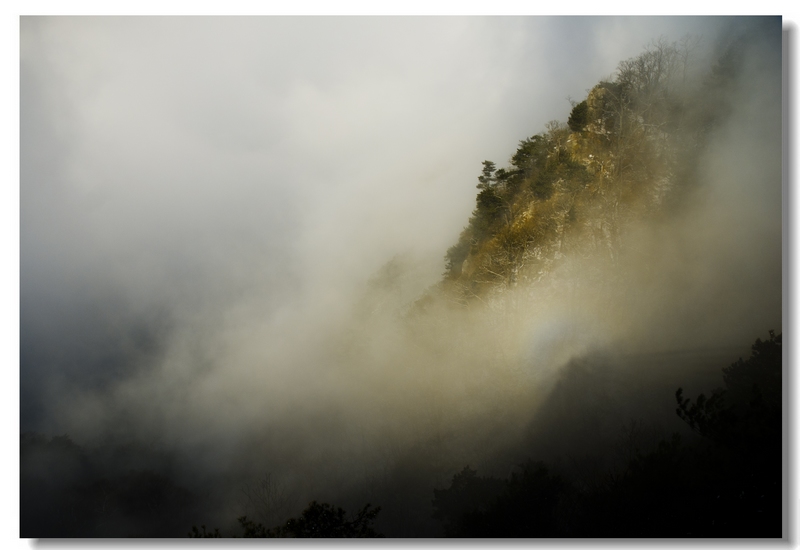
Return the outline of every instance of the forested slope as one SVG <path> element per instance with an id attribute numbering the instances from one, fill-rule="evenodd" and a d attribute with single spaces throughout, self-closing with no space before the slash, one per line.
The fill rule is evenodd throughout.
<path id="1" fill-rule="evenodd" d="M 457 243 L 446 252 L 445 289 L 465 302 L 497 294 L 508 288 L 541 283 L 562 265 L 568 256 L 591 260 L 598 265 L 614 266 L 625 252 L 624 234 L 638 221 L 671 215 L 702 184 L 697 165 L 711 134 L 731 110 L 736 79 L 742 67 L 737 41 L 703 74 L 695 59 L 696 39 L 688 37 L 676 44 L 662 39 L 649 45 L 640 56 L 621 62 L 612 80 L 597 83 L 582 101 L 574 103 L 568 122 L 551 121 L 545 131 L 522 140 L 506 166 L 498 169 L 495 161 L 484 161 L 479 181 L 476 207 Z"/>

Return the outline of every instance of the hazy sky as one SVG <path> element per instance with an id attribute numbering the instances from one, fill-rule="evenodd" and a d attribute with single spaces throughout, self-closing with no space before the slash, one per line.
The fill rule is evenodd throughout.
<path id="1" fill-rule="evenodd" d="M 566 120 L 571 108 L 568 97 L 580 101 L 597 81 L 612 75 L 619 61 L 637 55 L 648 42 L 661 36 L 676 41 L 689 32 L 711 39 L 718 21 L 701 18 L 374 17 L 90 18 L 26 17 L 21 20 L 21 302 L 23 423 L 38 416 L 33 396 L 67 376 L 88 381 L 115 375 L 124 348 L 118 340 L 135 325 L 141 333 L 129 346 L 146 348 L 137 338 L 157 341 L 170 329 L 253 318 L 278 323 L 288 315 L 312 324 L 318 319 L 307 308 L 329 311 L 345 306 L 350 294 L 394 254 L 411 251 L 433 259 L 430 283 L 440 273 L 444 251 L 455 242 L 474 205 L 476 179 L 485 158 L 504 166 L 519 140 L 541 131 L 550 119 Z"/>
<path id="2" fill-rule="evenodd" d="M 22 218 L 23 279 L 48 274 L 47 288 L 98 278 L 150 296 L 176 281 L 212 276 L 240 277 L 244 266 L 282 272 L 299 268 L 301 278 L 324 272 L 324 279 L 362 277 L 397 251 L 422 242 L 438 253 L 454 240 L 474 202 L 474 181 L 484 158 L 504 164 L 517 141 L 542 130 L 548 119 L 565 119 L 571 109 L 566 97 L 581 99 L 598 80 L 611 74 L 620 60 L 635 55 L 653 38 L 709 31 L 696 19 L 540 18 L 64 18 L 30 18 L 21 22 Z"/>
<path id="3" fill-rule="evenodd" d="M 701 31 L 699 20 L 544 19 L 536 18 L 297 19 L 293 18 L 42 19 L 23 19 L 21 43 L 23 273 L 49 271 L 60 280 L 96 275 L 119 279 L 148 293 L 157 274 L 144 266 L 156 267 L 161 277 L 185 269 L 219 267 L 220 261 L 239 263 L 290 250 L 303 269 L 320 264 L 327 271 L 348 270 L 347 258 L 380 258 L 424 239 L 436 250 L 453 241 L 474 201 L 474 180 L 484 157 L 503 163 L 518 140 L 540 131 L 547 120 L 567 117 L 570 107 L 565 97 L 582 98 L 593 84 L 612 73 L 618 61 L 635 54 L 653 37 Z"/>

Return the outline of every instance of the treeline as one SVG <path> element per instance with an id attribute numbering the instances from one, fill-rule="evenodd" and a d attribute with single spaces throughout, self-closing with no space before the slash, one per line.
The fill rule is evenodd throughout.
<path id="1" fill-rule="evenodd" d="M 161 458 L 141 447 L 129 445 L 115 445 L 87 450 L 75 443 L 66 435 L 49 438 L 37 433 L 22 433 L 20 441 L 20 536 L 24 538 L 111 537 L 178 537 L 202 510 L 200 496 L 177 483 L 174 474 Z"/>
<path id="2" fill-rule="evenodd" d="M 693 399 L 684 397 L 681 387 L 675 392 L 676 414 L 701 437 L 685 440 L 676 433 L 647 450 L 632 447 L 625 467 L 598 472 L 596 476 L 574 476 L 544 462 L 528 460 L 506 479 L 480 475 L 468 466 L 454 476 L 447 489 L 433 489 L 432 516 L 441 524 L 445 537 L 472 538 L 665 538 L 781 538 L 783 518 L 782 421 L 781 391 L 782 349 L 781 335 L 771 331 L 768 341 L 755 340 L 750 357 L 723 369 L 724 387 Z M 348 520 L 343 509 L 312 502 L 300 517 L 270 529 L 240 517 L 241 532 L 227 536 L 260 537 L 381 537 L 371 526 L 381 508 L 364 507 L 357 515 Z M 221 537 L 219 530 L 208 532 L 203 525 L 202 531 L 194 527 L 190 537 Z"/>
<path id="3" fill-rule="evenodd" d="M 724 387 L 714 391 L 710 397 L 685 398 L 680 387 L 676 393 L 676 413 L 702 438 L 686 442 L 677 434 L 659 442 L 654 451 L 635 450 L 622 471 L 607 471 L 588 479 L 571 477 L 542 462 L 528 461 L 506 480 L 480 476 L 468 466 L 454 476 L 449 488 L 434 491 L 434 516 L 443 523 L 447 537 L 638 537 L 736 537 L 781 538 L 783 500 L 781 379 L 782 357 L 781 336 L 771 332 L 768 341 L 756 340 L 749 360 L 740 360 L 724 370 Z"/>
<path id="4" fill-rule="evenodd" d="M 270 528 L 245 516 L 238 517 L 238 522 L 241 528 L 241 535 L 234 534 L 230 537 L 256 538 L 383 538 L 371 525 L 381 510 L 380 507 L 374 508 L 368 503 L 353 516 L 349 516 L 343 508 L 324 503 L 312 501 L 298 518 L 292 518 L 280 525 Z M 189 533 L 189 538 L 224 538 L 218 527 L 210 531 L 203 524 L 199 530 L 195 524 Z"/>
<path id="5" fill-rule="evenodd" d="M 676 413 L 697 437 L 682 437 L 675 433 L 650 448 L 631 446 L 622 467 L 596 468 L 592 475 L 578 475 L 563 466 L 579 456 L 548 462 L 533 458 L 518 466 L 507 479 L 482 475 L 467 466 L 453 476 L 449 488 L 431 489 L 430 514 L 441 526 L 441 535 L 452 537 L 752 537 L 781 537 L 783 514 L 781 335 L 770 332 L 769 340 L 756 340 L 749 359 L 739 360 L 723 370 L 723 386 L 708 395 L 686 396 L 679 387 L 672 398 L 666 393 L 663 400 L 674 399 Z M 297 516 L 276 525 L 265 525 L 246 516 L 239 517 L 236 529 L 197 527 L 197 520 L 209 513 L 203 496 L 179 486 L 167 469 L 130 469 L 135 461 L 131 447 L 117 447 L 88 453 L 64 436 L 48 439 L 36 434 L 21 435 L 21 536 L 26 538 L 71 537 L 179 537 L 188 535 L 193 537 L 298 538 L 380 537 L 382 531 L 375 526 L 382 508 L 367 504 L 351 514 L 336 505 L 313 502 Z"/>

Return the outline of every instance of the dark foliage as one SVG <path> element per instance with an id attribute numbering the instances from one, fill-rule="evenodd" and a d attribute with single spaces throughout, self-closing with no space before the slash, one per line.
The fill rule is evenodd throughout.
<path id="1" fill-rule="evenodd" d="M 548 144 L 547 138 L 544 135 L 538 134 L 520 141 L 517 150 L 511 159 L 511 163 L 514 168 L 524 171 L 528 170 L 534 165 L 542 161 L 546 155 L 546 151 Z"/>
<path id="2" fill-rule="evenodd" d="M 716 389 L 708 399 L 701 393 L 693 404 L 689 398 L 683 399 L 682 387 L 676 391 L 677 408 L 675 413 L 699 434 L 733 450 L 748 453 L 754 448 L 762 449 L 771 442 L 780 441 L 781 425 L 781 382 L 782 352 L 781 337 L 770 330 L 770 339 L 762 342 L 759 338 L 753 345 L 751 357 L 745 361 L 741 359 L 723 370 L 724 389 Z"/>
<path id="3" fill-rule="evenodd" d="M 582 131 L 584 127 L 588 124 L 589 118 L 588 102 L 584 100 L 576 105 L 572 110 L 568 119 L 568 127 L 574 132 Z"/>
<path id="4" fill-rule="evenodd" d="M 496 182 L 495 174 L 496 168 L 495 163 L 487 160 L 488 161 L 483 161 L 483 166 L 482 175 L 478 177 L 479 183 L 477 187 L 480 189 L 484 189 L 490 186 Z"/>
<path id="5" fill-rule="evenodd" d="M 201 527 L 199 530 L 196 526 L 192 526 L 192 528 L 188 535 L 189 538 L 222 538 L 219 528 L 215 528 L 213 532 L 207 530 L 205 525 L 201 525 Z"/>
<path id="6" fill-rule="evenodd" d="M 780 502 L 782 490 L 782 337 L 770 331 L 770 338 L 765 341 L 757 339 L 747 360 L 739 360 L 723 370 L 724 389 L 716 389 L 708 399 L 701 393 L 693 403 L 689 398 L 684 399 L 681 387 L 676 391 L 677 413 L 691 428 L 714 444 L 713 452 L 716 462 L 717 475 L 724 473 L 728 480 L 721 480 L 719 491 L 720 506 L 730 508 L 728 518 L 738 518 L 730 523 L 731 530 L 749 532 L 763 532 L 780 529 Z M 726 481 L 736 480 L 734 492 Z"/>
<path id="7" fill-rule="evenodd" d="M 373 509 L 370 504 L 365 505 L 354 517 L 348 519 L 344 509 L 325 503 L 318 503 L 313 500 L 299 518 L 289 520 L 282 526 L 275 530 L 275 536 L 295 538 L 374 538 L 382 536 L 373 529 L 371 525 L 381 510 L 380 506 Z"/>
<path id="8" fill-rule="evenodd" d="M 445 256 L 445 277 L 455 278 L 460 275 L 463 263 L 469 254 L 471 246 L 469 239 L 466 235 L 462 234 L 462 238 L 460 238 L 457 244 L 449 248 Z"/>
<path id="9" fill-rule="evenodd" d="M 515 538 L 554 537 L 562 534 L 557 521 L 557 508 L 567 488 L 566 482 L 558 475 L 551 474 L 542 462 L 529 462 L 520 466 L 521 471 L 513 473 L 510 479 L 504 481 L 493 477 L 479 477 L 476 472 L 467 467 L 454 477 L 450 489 L 434 490 L 434 517 L 442 522 L 447 536 L 460 537 L 511 537 Z"/>
<path id="10" fill-rule="evenodd" d="M 678 415 L 703 437 L 686 443 L 676 434 L 660 443 L 649 453 L 636 449 L 622 470 L 613 470 L 589 484 L 550 469 L 542 462 L 529 462 L 505 481 L 480 477 L 468 467 L 454 477 L 449 489 L 434 490 L 434 518 L 441 522 L 447 536 L 470 537 L 781 537 L 782 504 L 781 419 L 781 336 L 771 332 L 769 341 L 756 340 L 751 357 L 723 369 L 725 389 L 715 391 L 710 399 L 700 395 L 694 403 L 677 390 Z"/>
<path id="11" fill-rule="evenodd" d="M 471 537 L 496 537 L 500 532 L 505 537 L 520 538 L 557 537 L 563 534 L 557 520 L 559 504 L 567 491 L 567 484 L 559 475 L 551 473 L 542 462 L 529 462 L 521 466 L 521 472 L 514 472 L 506 484 L 505 489 L 492 506 L 484 510 L 476 509 L 465 514 L 460 523 L 460 535 Z"/>
<path id="12" fill-rule="evenodd" d="M 505 482 L 495 478 L 478 477 L 476 471 L 471 469 L 467 466 L 459 473 L 454 476 L 450 488 L 438 490 L 434 488 L 434 499 L 432 503 L 435 510 L 433 517 L 443 523 L 447 536 L 455 536 L 465 529 L 464 525 L 465 515 L 473 511 L 481 512 L 494 503 L 495 498 L 500 495 L 504 488 Z"/>
<path id="13" fill-rule="evenodd" d="M 176 484 L 167 474 L 149 470 L 130 469 L 122 472 L 100 459 L 95 451 L 87 452 L 64 435 L 49 440 L 42 435 L 25 433 L 21 437 L 20 498 L 20 535 L 26 538 L 105 537 L 178 537 L 185 533 L 185 526 L 195 512 L 197 499 L 191 492 Z"/>
<path id="14" fill-rule="evenodd" d="M 380 507 L 374 508 L 369 504 L 365 505 L 357 514 L 349 519 L 345 510 L 326 503 L 319 503 L 313 500 L 298 518 L 293 518 L 286 521 L 283 525 L 267 529 L 262 523 L 257 523 L 245 516 L 239 517 L 238 521 L 243 531 L 242 538 L 379 538 L 383 536 L 373 529 L 372 524 L 380 512 Z M 203 524 L 199 530 L 195 525 L 187 536 L 191 538 L 222 538 L 219 529 L 209 532 Z"/>

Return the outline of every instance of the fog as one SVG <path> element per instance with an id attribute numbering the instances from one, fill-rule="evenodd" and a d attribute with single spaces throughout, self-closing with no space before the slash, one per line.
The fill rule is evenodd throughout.
<path id="1" fill-rule="evenodd" d="M 216 491 L 203 520 L 221 526 L 241 513 L 236 494 L 243 480 L 270 473 L 293 498 L 282 513 L 295 514 L 311 499 L 366 503 L 415 468 L 441 487 L 466 463 L 501 474 L 530 451 L 536 432 L 569 431 L 568 413 L 553 413 L 552 394 L 563 372 L 579 364 L 641 371 L 666 389 L 664 411 L 671 414 L 676 385 L 705 389 L 724 366 L 782 323 L 781 199 L 781 68 L 779 23 L 746 50 L 744 75 L 730 92 L 735 110 L 716 131 L 699 164 L 704 183 L 676 213 L 635 223 L 623 236 L 628 253 L 614 266 L 569 257 L 548 287 L 517 288 L 486 307 L 457 308 L 438 302 L 416 314 L 413 304 L 442 279 L 444 252 L 455 243 L 473 208 L 481 160 L 490 159 L 504 166 L 520 140 L 542 131 L 549 120 L 567 120 L 572 104 L 655 38 L 702 37 L 698 68 L 741 22 L 712 18 L 24 18 L 21 23 L 21 430 L 68 435 L 81 445 L 133 442 L 172 455 L 187 487 L 213 478 Z M 634 359 L 701 349 L 719 363 Z M 623 415 L 607 419 L 610 432 L 650 406 L 644 393 Z M 631 400 L 642 385 L 618 389 Z M 401 504 L 374 502 L 399 515 Z"/>

